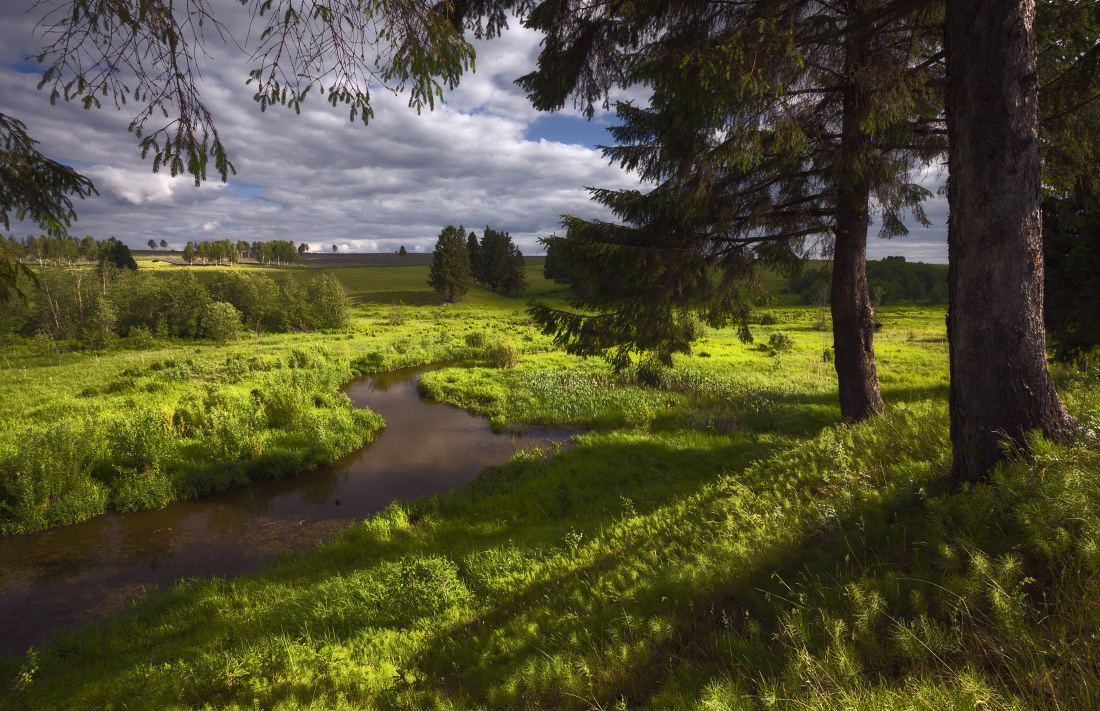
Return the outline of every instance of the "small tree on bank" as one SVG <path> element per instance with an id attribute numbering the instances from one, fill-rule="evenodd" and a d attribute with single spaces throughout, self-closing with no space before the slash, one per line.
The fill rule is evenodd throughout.
<path id="1" fill-rule="evenodd" d="M 468 290 L 473 280 L 471 270 L 464 229 L 460 226 L 447 225 L 440 234 L 432 254 L 429 285 L 449 302 L 453 302 L 457 296 L 463 296 Z"/>

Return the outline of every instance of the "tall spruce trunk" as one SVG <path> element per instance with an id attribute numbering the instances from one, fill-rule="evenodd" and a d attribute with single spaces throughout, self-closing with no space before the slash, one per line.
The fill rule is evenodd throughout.
<path id="1" fill-rule="evenodd" d="M 868 212 L 870 188 L 866 162 L 872 149 L 871 142 L 862 125 L 869 111 L 868 94 L 861 85 L 860 74 L 868 53 L 868 38 L 864 32 L 856 31 L 849 35 L 846 47 L 842 126 L 838 162 L 838 192 L 831 293 L 830 298 L 835 354 L 834 363 L 838 378 L 839 397 L 842 417 L 847 421 L 861 420 L 884 408 L 873 345 L 875 320 L 866 274 L 866 246 L 869 222 Z"/>
<path id="2" fill-rule="evenodd" d="M 949 139 L 949 271 L 950 415 L 954 463 L 951 477 L 957 481 L 980 479 L 1001 456 L 1004 439 L 1022 443 L 1025 432 L 1036 429 L 1059 439 L 1073 425 L 1055 390 L 1047 367 L 1043 304 L 1043 263 L 1040 204 L 1040 166 L 1037 93 L 1037 63 L 1033 25 L 1035 15 L 1034 0 L 948 0 L 945 33 L 948 84 L 946 98 Z"/>

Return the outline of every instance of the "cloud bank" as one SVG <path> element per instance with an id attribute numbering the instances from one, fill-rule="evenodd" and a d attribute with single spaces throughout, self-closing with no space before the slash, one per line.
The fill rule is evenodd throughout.
<path id="1" fill-rule="evenodd" d="M 21 118 L 47 155 L 73 166 L 93 179 L 100 195 L 77 203 L 78 219 L 71 232 L 76 235 L 115 236 L 134 247 L 163 239 L 176 249 L 195 239 L 293 240 L 316 248 L 338 245 L 342 251 L 430 251 L 441 228 L 451 222 L 479 232 L 485 224 L 510 232 L 526 254 L 539 253 L 536 238 L 554 233 L 563 213 L 611 219 L 606 210 L 590 201 L 585 186 L 616 188 L 638 187 L 637 178 L 608 163 L 591 144 L 610 141 L 607 114 L 587 123 L 572 109 L 550 117 L 536 113 L 513 80 L 533 69 L 541 36 L 514 23 L 501 39 L 477 43 L 477 73 L 469 73 L 435 110 L 418 115 L 407 106 L 407 97 L 380 90 L 372 98 L 376 116 L 368 126 L 347 121 L 347 114 L 314 97 L 298 115 L 279 106 L 262 113 L 244 82 L 247 74 L 244 56 L 226 47 L 210 46 L 212 58 L 202 61 L 201 90 L 238 173 L 226 184 L 214 179 L 196 188 L 191 178 L 151 173 L 151 161 L 141 160 L 135 139 L 126 131 L 131 114 L 108 109 L 86 111 L 73 104 L 50 105 L 46 94 L 35 89 L 39 74 L 24 58 L 41 47 L 33 32 L 36 17 L 28 0 L 0 7 L 0 111 Z M 945 261 L 945 209 L 928 205 L 934 227 L 894 241 L 871 240 L 869 257 L 899 254 L 927 261 Z M 38 232 L 34 225 L 12 225 L 16 235 Z"/>

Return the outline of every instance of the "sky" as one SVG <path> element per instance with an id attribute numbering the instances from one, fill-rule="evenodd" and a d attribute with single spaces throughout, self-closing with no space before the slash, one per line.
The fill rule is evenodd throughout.
<path id="1" fill-rule="evenodd" d="M 133 108 L 88 110 L 60 101 L 51 106 L 46 92 L 35 89 L 42 71 L 26 58 L 43 44 L 34 27 L 41 13 L 30 0 L 0 2 L 0 112 L 21 119 L 45 155 L 72 166 L 93 180 L 100 195 L 76 202 L 78 220 L 69 231 L 76 236 L 117 237 L 132 247 L 144 247 L 150 238 L 179 250 L 188 241 L 223 239 L 254 241 L 287 239 L 319 249 L 363 252 L 430 251 L 441 228 L 456 223 L 479 233 L 485 225 L 509 232 L 524 254 L 540 254 L 537 238 L 561 231 L 560 215 L 570 212 L 586 218 L 612 219 L 608 211 L 590 200 L 586 188 L 644 188 L 633 175 L 612 164 L 594 146 L 612 142 L 605 128 L 616 120 L 613 114 L 599 112 L 590 122 L 570 106 L 551 114 L 536 111 L 513 81 L 534 68 L 541 36 L 514 23 L 501 39 L 475 42 L 477 72 L 469 72 L 432 112 L 409 109 L 407 95 L 378 91 L 371 96 L 376 116 L 366 127 L 313 95 L 298 114 L 279 106 L 261 112 L 246 84 L 248 60 L 237 48 L 208 43 L 209 57 L 199 59 L 201 91 L 238 172 L 225 184 L 215 177 L 196 188 L 192 178 L 151 173 L 151 160 L 141 159 L 136 139 L 127 132 Z M 869 239 L 868 258 L 901 255 L 913 261 L 946 262 L 946 203 L 939 195 L 925 205 L 933 227 L 912 226 L 908 238 Z M 934 166 L 921 181 L 935 192 L 942 179 Z M 39 234 L 35 225 L 12 223 L 12 235 Z"/>

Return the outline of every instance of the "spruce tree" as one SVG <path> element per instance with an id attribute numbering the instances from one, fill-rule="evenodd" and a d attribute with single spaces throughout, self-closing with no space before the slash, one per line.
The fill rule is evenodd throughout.
<path id="1" fill-rule="evenodd" d="M 1081 179 L 1071 196 L 1047 196 L 1042 203 L 1044 265 L 1045 269 L 1044 304 L 1044 322 L 1057 359 L 1068 362 L 1091 353 L 1100 343 L 1100 313 L 1094 297 L 1100 293 L 1100 188 Z"/>
<path id="2" fill-rule="evenodd" d="M 947 87 L 945 100 L 950 138 L 949 169 L 949 280 L 950 414 L 954 481 L 980 480 L 1003 455 L 1004 439 L 1026 445 L 1026 432 L 1038 430 L 1053 438 L 1062 439 L 1074 424 L 1055 390 L 1047 365 L 1043 307 L 1044 268 L 1040 210 L 1041 178 L 1037 56 L 1034 30 L 1035 0 L 948 0 L 946 17 Z"/>
<path id="3" fill-rule="evenodd" d="M 493 291 L 502 291 L 505 282 L 510 269 L 508 248 L 509 240 L 506 234 L 485 226 L 480 244 L 481 266 L 484 284 Z"/>
<path id="4" fill-rule="evenodd" d="M 503 289 L 504 293 L 519 295 L 529 284 L 526 272 L 526 263 L 522 253 L 509 239 L 509 254 L 510 268 Z"/>
<path id="5" fill-rule="evenodd" d="M 522 254 L 512 241 L 509 233 L 495 230 L 486 225 L 478 252 L 482 276 L 481 281 L 493 291 L 509 294 L 519 294 L 527 285 L 526 269 Z"/>
<path id="6" fill-rule="evenodd" d="M 456 297 L 464 295 L 469 289 L 472 279 L 464 229 L 460 226 L 449 225 L 441 231 L 432 254 L 429 284 L 442 297 L 449 302 L 454 302 Z"/>
<path id="7" fill-rule="evenodd" d="M 832 307 L 841 410 L 846 419 L 861 419 L 882 407 L 873 344 L 875 321 L 865 273 L 866 241 L 872 213 L 877 212 L 883 237 L 905 234 L 904 213 L 925 221 L 920 202 L 930 194 L 916 183 L 911 172 L 941 154 L 944 146 L 936 81 L 941 73 L 938 5 L 928 2 L 849 0 L 811 6 L 798 0 L 748 0 L 736 3 L 625 4 L 610 13 L 550 2 L 531 14 L 531 23 L 548 33 L 537 71 L 521 80 L 538 109 L 556 108 L 571 95 L 589 110 L 613 87 L 643 83 L 654 88 L 648 107 L 618 104 L 617 144 L 604 153 L 657 186 L 648 192 L 593 190 L 595 199 L 614 210 L 618 224 L 566 218 L 567 237 L 555 240 L 563 263 L 586 288 L 569 311 L 536 306 L 533 316 L 572 353 L 606 353 L 620 366 L 638 351 L 654 351 L 662 358 L 687 349 L 694 332 L 688 311 L 697 311 L 715 327 L 735 319 L 748 339 L 747 313 L 759 290 L 754 267 L 763 263 L 790 274 L 816 243 L 833 254 Z"/>
<path id="8" fill-rule="evenodd" d="M 473 279 L 479 283 L 487 285 L 481 246 L 476 234 L 472 230 L 467 237 L 467 248 Z"/>

